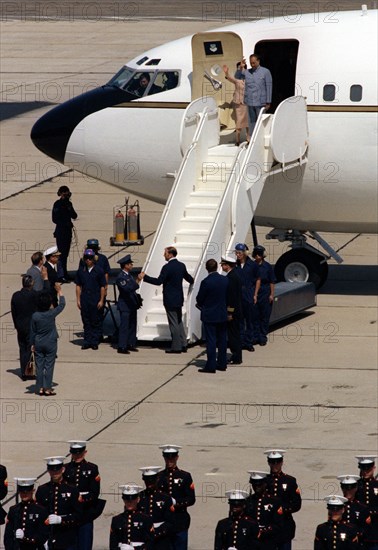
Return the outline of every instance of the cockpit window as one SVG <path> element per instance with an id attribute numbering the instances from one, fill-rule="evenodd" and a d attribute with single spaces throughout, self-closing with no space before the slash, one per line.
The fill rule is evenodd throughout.
<path id="1" fill-rule="evenodd" d="M 179 71 L 136 71 L 127 67 L 123 67 L 109 82 L 109 85 L 116 86 L 138 97 L 143 97 L 151 95 L 177 87 L 179 82 Z"/>

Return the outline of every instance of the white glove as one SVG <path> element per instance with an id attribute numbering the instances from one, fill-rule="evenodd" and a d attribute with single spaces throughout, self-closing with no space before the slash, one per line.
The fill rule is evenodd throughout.
<path id="1" fill-rule="evenodd" d="M 61 524 L 62 522 L 62 517 L 58 515 L 52 514 L 48 516 L 49 524 L 52 525 Z"/>
<path id="2" fill-rule="evenodd" d="M 43 546 L 45 550 L 49 550 L 48 545 L 49 544 L 47 540 L 46 542 Z"/>
<path id="3" fill-rule="evenodd" d="M 173 505 L 175 506 L 176 504 L 176 500 L 172 497 L 171 497 Z"/>
<path id="4" fill-rule="evenodd" d="M 122 544 L 122 542 L 119 546 L 120 550 L 134 550 L 133 546 L 132 546 L 128 544 Z"/>
<path id="5" fill-rule="evenodd" d="M 17 529 L 15 535 L 16 539 L 23 539 L 25 535 L 24 534 L 24 530 L 22 529 Z"/>

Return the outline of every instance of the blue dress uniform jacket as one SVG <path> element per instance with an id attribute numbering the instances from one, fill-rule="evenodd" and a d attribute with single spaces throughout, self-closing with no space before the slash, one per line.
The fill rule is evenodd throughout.
<path id="1" fill-rule="evenodd" d="M 368 507 L 371 518 L 371 523 L 370 527 L 366 529 L 365 536 L 365 542 L 378 544 L 378 479 L 373 478 L 365 479 L 361 478 L 358 482 L 358 486 L 355 498 L 360 502 L 364 504 Z"/>
<path id="2" fill-rule="evenodd" d="M 246 514 L 254 519 L 258 523 L 260 531 L 259 538 L 261 545 L 264 550 L 275 550 L 277 545 L 282 544 L 283 524 L 283 519 L 282 521 L 283 512 L 280 500 L 267 494 L 260 496 L 253 494 L 247 498 Z"/>
<path id="3" fill-rule="evenodd" d="M 45 508 L 39 505 L 33 500 L 26 502 L 21 502 L 11 507 L 8 513 L 4 535 L 4 546 L 5 550 L 44 550 L 44 543 L 48 540 L 49 534 L 49 529 L 46 521 L 48 517 L 48 513 Z M 15 533 L 18 528 L 24 531 L 24 539 L 15 539 Z"/>
<path id="4" fill-rule="evenodd" d="M 64 478 L 67 483 L 76 487 L 81 494 L 79 499 L 82 504 L 82 524 L 94 520 L 96 515 L 96 507 L 100 492 L 100 477 L 98 467 L 96 464 L 87 461 L 84 459 L 80 462 L 76 462 L 72 461 L 65 465 Z"/>
<path id="5" fill-rule="evenodd" d="M 131 274 L 121 270 L 116 280 L 116 284 L 119 291 L 119 296 L 117 304 L 117 309 L 122 312 L 123 311 L 133 311 L 137 309 L 138 305 L 135 293 L 136 290 L 139 289 L 139 285 Z"/>
<path id="6" fill-rule="evenodd" d="M 227 321 L 227 291 L 229 282 L 227 277 L 223 276 L 216 272 L 211 273 L 201 282 L 199 291 L 196 298 L 196 302 L 201 312 L 201 320 L 205 323 L 223 323 Z"/>
<path id="7" fill-rule="evenodd" d="M 140 494 L 140 501 L 138 507 L 138 509 L 147 515 L 150 516 L 154 524 L 154 550 L 171 550 L 170 536 L 173 531 L 175 518 L 172 498 L 166 494 L 158 490 L 152 489 L 147 489 Z"/>
<path id="8" fill-rule="evenodd" d="M 331 520 L 317 526 L 315 537 L 314 546 L 314 550 L 352 550 L 360 548 L 358 537 L 358 531 L 356 526 L 348 524 L 343 521 L 335 522 Z"/>
<path id="9" fill-rule="evenodd" d="M 362 543 L 365 541 L 366 535 L 370 528 L 371 524 L 371 519 L 368 507 L 356 500 L 348 501 L 345 505 L 345 510 L 342 519 L 347 523 L 354 524 L 358 529 L 358 533 L 360 542 Z"/>
<path id="10" fill-rule="evenodd" d="M 62 523 L 49 526 L 49 540 L 55 541 L 53 546 L 54 550 L 63 550 L 68 546 L 76 544 L 78 527 L 80 525 L 82 517 L 82 508 L 79 497 L 80 497 L 78 489 L 70 485 L 63 481 L 60 483 L 54 483 L 50 481 L 38 487 L 36 494 L 36 502 L 48 511 L 48 515 L 55 514 L 62 517 Z"/>
<path id="11" fill-rule="evenodd" d="M 5 498 L 8 492 L 7 475 L 7 471 L 6 467 L 0 464 L 0 501 Z M 5 521 L 6 513 L 5 511 L 0 504 L 0 525 L 3 525 Z"/>
<path id="12" fill-rule="evenodd" d="M 244 103 L 249 106 L 259 107 L 271 103 L 272 97 L 272 77 L 269 70 L 261 66 L 255 69 L 244 70 L 243 72 L 245 79 L 245 88 Z"/>
<path id="13" fill-rule="evenodd" d="M 171 258 L 163 267 L 159 276 L 156 278 L 145 275 L 143 280 L 148 283 L 158 286 L 163 285 L 163 301 L 164 307 L 168 310 L 182 307 L 184 303 L 184 298 L 182 285 L 182 281 L 185 280 L 190 284 L 194 284 L 194 279 L 187 271 L 185 264 L 179 261 L 175 258 Z"/>
<path id="14" fill-rule="evenodd" d="M 143 542 L 144 546 L 138 546 L 138 549 L 143 550 L 151 550 L 154 548 L 153 543 L 154 534 L 153 521 L 149 516 L 139 511 L 132 511 L 130 512 L 125 510 L 124 512 L 112 518 L 109 543 L 109 550 L 119 550 L 119 543 L 129 544 L 133 542 Z"/>
<path id="15" fill-rule="evenodd" d="M 217 525 L 215 535 L 214 550 L 227 550 L 232 547 L 238 550 L 256 550 L 262 548 L 258 542 L 259 530 L 257 522 L 248 516 L 244 515 L 236 519 L 230 517 L 220 520 Z"/>
<path id="16" fill-rule="evenodd" d="M 296 478 L 287 474 L 281 472 L 277 474 L 269 474 L 267 477 L 267 486 L 269 494 L 280 499 L 282 504 L 283 514 L 283 526 L 284 528 L 282 541 L 287 542 L 293 539 L 295 535 L 295 530 L 296 526 L 292 514 L 300 510 L 302 502 L 300 491 L 296 482 Z"/>
<path id="17" fill-rule="evenodd" d="M 253 299 L 255 288 L 256 282 L 259 277 L 259 272 L 257 264 L 251 258 L 247 257 L 245 263 L 241 266 L 240 261 L 236 266 L 236 272 L 239 277 L 241 281 L 242 287 L 242 300 L 249 304 L 253 305 Z"/>
<path id="18" fill-rule="evenodd" d="M 99 266 L 95 265 L 90 272 L 86 267 L 80 268 L 77 272 L 75 280 L 76 285 L 81 287 L 80 301 L 81 307 L 81 313 L 84 330 L 84 342 L 90 345 L 98 345 L 102 336 L 102 325 L 103 309 L 98 310 L 97 305 L 101 297 L 101 288 L 106 286 L 106 281 L 104 272 Z"/>
<path id="19" fill-rule="evenodd" d="M 170 470 L 166 468 L 158 474 L 158 488 L 164 493 L 175 499 L 176 503 L 174 506 L 174 531 L 177 532 L 188 530 L 190 525 L 190 516 L 186 509 L 195 504 L 195 490 L 193 480 L 190 473 L 176 467 L 175 469 Z"/>

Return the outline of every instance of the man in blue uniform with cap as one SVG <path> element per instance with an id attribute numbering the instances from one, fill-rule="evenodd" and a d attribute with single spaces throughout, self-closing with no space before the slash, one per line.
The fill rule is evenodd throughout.
<path id="1" fill-rule="evenodd" d="M 116 262 L 121 266 L 121 271 L 117 278 L 116 283 L 119 292 L 119 296 L 117 304 L 117 308 L 120 313 L 120 322 L 118 340 L 118 346 L 117 353 L 128 354 L 132 351 L 138 351 L 136 344 L 137 316 L 138 302 L 135 290 L 139 289 L 139 282 L 142 278 L 139 274 L 136 281 L 131 274 L 133 266 L 133 262 L 129 254 Z"/>

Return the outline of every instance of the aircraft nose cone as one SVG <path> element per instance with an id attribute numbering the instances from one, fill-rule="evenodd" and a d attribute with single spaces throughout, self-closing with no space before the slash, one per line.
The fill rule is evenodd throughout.
<path id="1" fill-rule="evenodd" d="M 31 131 L 31 138 L 35 146 L 45 154 L 63 164 L 67 146 L 71 135 L 76 126 L 87 116 L 102 109 L 133 99 L 130 95 L 121 89 L 106 85 L 87 92 L 64 103 L 53 108 L 39 119 L 34 125 Z"/>

